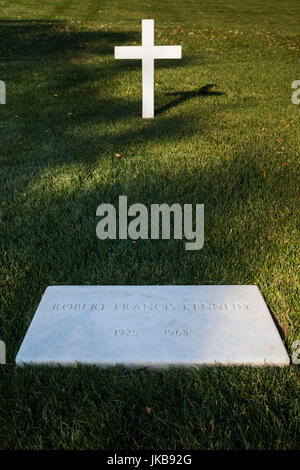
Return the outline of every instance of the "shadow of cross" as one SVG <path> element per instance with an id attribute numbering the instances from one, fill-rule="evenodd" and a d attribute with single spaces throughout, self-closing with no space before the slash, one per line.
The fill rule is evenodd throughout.
<path id="1" fill-rule="evenodd" d="M 190 99 L 200 96 L 219 96 L 225 93 L 218 91 L 211 91 L 210 89 L 217 85 L 213 84 L 208 84 L 203 86 L 196 90 L 191 91 L 181 92 L 166 93 L 165 96 L 179 96 L 176 99 L 164 105 L 157 110 L 156 109 L 156 114 L 160 114 L 166 111 L 171 108 L 176 106 Z"/>

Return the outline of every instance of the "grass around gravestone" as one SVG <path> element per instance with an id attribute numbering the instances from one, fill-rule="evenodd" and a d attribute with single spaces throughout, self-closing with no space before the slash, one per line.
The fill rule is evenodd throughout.
<path id="1" fill-rule="evenodd" d="M 1 255 L 0 282 L 0 339 L 5 341 L 7 366 L 0 365 L 0 449 L 294 449 L 299 447 L 299 372 L 295 364 L 285 369 L 267 368 L 204 368 L 197 370 L 171 370 L 163 372 L 128 371 L 118 367 L 103 371 L 94 367 L 67 369 L 30 368 L 14 369 L 14 358 L 47 285 L 156 284 L 256 284 L 262 292 L 290 355 L 292 343 L 299 338 L 297 260 L 299 209 L 299 151 L 300 107 L 291 103 L 292 83 L 299 78 L 300 13 L 298 1 L 246 0 L 240 4 L 232 0 L 151 1 L 51 0 L 45 3 L 20 1 L 0 2 L 0 79 L 6 83 L 6 105 L 0 105 L 0 232 Z M 128 203 L 205 204 L 205 238 L 203 250 L 191 252 L 184 249 L 184 240 L 99 240 L 96 236 L 96 207 L 105 201 L 116 205 L 120 194 L 128 195 Z M 155 19 L 155 45 L 182 44 L 182 59 L 155 62 L 155 119 L 141 120 L 141 61 L 116 61 L 113 54 L 114 46 L 140 44 L 142 18 Z"/>

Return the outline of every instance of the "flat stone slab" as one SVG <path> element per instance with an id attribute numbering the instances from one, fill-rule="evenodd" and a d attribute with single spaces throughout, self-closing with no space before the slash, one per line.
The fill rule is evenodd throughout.
<path id="1" fill-rule="evenodd" d="M 256 286 L 230 286 L 51 286 L 47 288 L 15 360 L 17 364 L 56 365 L 94 364 L 103 367 L 119 364 L 128 367 L 140 367 L 163 368 L 170 366 L 187 367 L 218 364 L 227 365 L 288 365 L 290 361 L 274 322 L 259 290 Z"/>

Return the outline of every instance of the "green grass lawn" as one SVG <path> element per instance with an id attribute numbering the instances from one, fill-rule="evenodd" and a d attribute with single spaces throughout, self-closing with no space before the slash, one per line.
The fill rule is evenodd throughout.
<path id="1" fill-rule="evenodd" d="M 14 368 L 14 359 L 42 295 L 48 284 L 257 284 L 265 298 L 289 353 L 299 334 L 297 260 L 299 209 L 299 149 L 300 107 L 291 103 L 292 81 L 299 79 L 300 5 L 298 0 L 243 0 L 187 0 L 179 3 L 172 0 L 50 0 L 46 1 L 0 0 L 0 77 L 7 85 L 7 105 L 0 105 L 0 195 L 1 290 L 0 337 L 7 345 L 7 365 L 0 368 L 0 449 L 294 449 L 299 447 L 299 377 L 296 365 L 285 368 L 209 368 L 157 372 L 77 367 L 73 369 Z M 205 241 L 202 251 L 185 251 L 185 241 L 99 240 L 96 236 L 96 207 L 105 201 L 118 205 L 118 195 L 128 195 L 128 203 L 205 204 Z M 142 18 L 154 18 L 156 45 L 182 44 L 183 60 L 156 61 L 155 77 L 155 120 L 141 120 L 141 61 L 114 60 L 113 46 L 140 44 Z"/>

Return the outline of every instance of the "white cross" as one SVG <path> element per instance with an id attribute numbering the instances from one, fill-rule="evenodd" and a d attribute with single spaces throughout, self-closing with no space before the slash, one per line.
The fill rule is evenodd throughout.
<path id="1" fill-rule="evenodd" d="M 115 47 L 115 59 L 142 59 L 142 65 L 143 110 L 142 113 L 143 118 L 154 118 L 154 59 L 181 59 L 181 46 L 154 46 L 154 20 L 150 19 L 151 20 L 142 20 L 142 46 L 129 46 Z"/>

